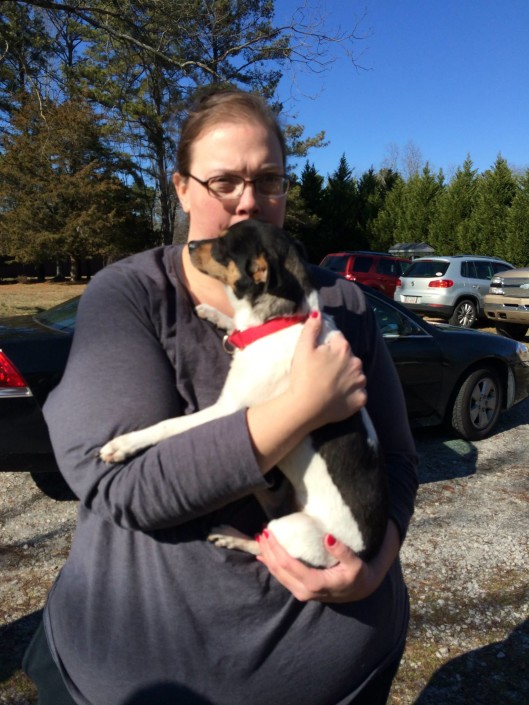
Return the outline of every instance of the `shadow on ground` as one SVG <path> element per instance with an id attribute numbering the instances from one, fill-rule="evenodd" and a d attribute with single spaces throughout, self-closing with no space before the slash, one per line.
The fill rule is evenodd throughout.
<path id="1" fill-rule="evenodd" d="M 525 705 L 529 700 L 529 621 L 526 620 L 511 632 L 506 640 L 491 644 L 453 659 L 436 671 L 413 705 Z"/>

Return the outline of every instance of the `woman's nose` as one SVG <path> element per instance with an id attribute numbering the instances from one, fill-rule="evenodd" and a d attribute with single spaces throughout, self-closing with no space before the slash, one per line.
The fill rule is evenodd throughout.
<path id="1" fill-rule="evenodd" d="M 247 181 L 244 185 L 244 189 L 242 194 L 239 199 L 237 206 L 237 213 L 248 213 L 255 214 L 260 210 L 258 201 L 256 195 L 255 184 Z"/>

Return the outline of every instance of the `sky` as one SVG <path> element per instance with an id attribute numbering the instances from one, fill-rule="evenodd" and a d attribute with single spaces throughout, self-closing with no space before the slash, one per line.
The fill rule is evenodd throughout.
<path id="1" fill-rule="evenodd" d="M 359 22 L 356 33 L 362 37 L 353 44 L 358 69 L 337 46 L 334 51 L 336 60 L 324 76 L 298 71 L 295 76 L 286 73 L 280 85 L 280 96 L 287 110 L 305 129 L 305 135 L 313 135 L 324 129 L 329 145 L 309 152 L 307 159 L 324 178 L 335 171 L 343 154 L 357 178 L 372 166 L 377 170 L 389 163 L 403 172 L 406 152 L 415 153 L 436 172 L 441 168 L 448 180 L 469 155 L 475 168 L 481 173 L 492 167 L 499 154 L 515 169 L 529 169 L 529 0 L 308 0 L 308 5 L 327 12 L 326 27 L 345 30 Z M 277 0 L 276 20 L 288 18 L 305 0 Z M 297 161 L 295 171 L 300 173 L 305 163 L 305 159 Z"/>

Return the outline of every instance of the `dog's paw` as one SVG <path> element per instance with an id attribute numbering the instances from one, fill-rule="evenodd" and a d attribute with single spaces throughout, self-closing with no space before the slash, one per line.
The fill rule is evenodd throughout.
<path id="1" fill-rule="evenodd" d="M 233 331 L 234 327 L 233 320 L 228 316 L 222 313 L 213 307 L 207 304 L 199 304 L 194 308 L 197 314 L 201 319 L 206 320 L 222 330 L 229 332 Z"/>
<path id="2" fill-rule="evenodd" d="M 134 449 L 130 447 L 126 440 L 126 436 L 120 436 L 108 442 L 100 449 L 99 454 L 100 459 L 109 464 L 122 462 L 135 453 Z"/>
<path id="3" fill-rule="evenodd" d="M 229 526 L 222 526 L 214 528 L 206 539 L 218 547 L 243 551 L 255 555 L 259 555 L 259 546 L 257 542 L 251 539 L 246 535 Z"/>

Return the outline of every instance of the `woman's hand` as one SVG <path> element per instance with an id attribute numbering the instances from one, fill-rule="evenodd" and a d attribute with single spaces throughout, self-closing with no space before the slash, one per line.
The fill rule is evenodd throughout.
<path id="1" fill-rule="evenodd" d="M 378 554 L 369 563 L 365 562 L 346 546 L 329 535 L 325 536 L 325 545 L 327 550 L 338 562 L 334 567 L 322 569 L 312 568 L 292 557 L 281 546 L 270 531 L 265 530 L 259 538 L 260 554 L 256 559 L 264 564 L 275 578 L 299 600 L 303 602 L 311 600 L 333 603 L 357 601 L 367 598 L 378 588 L 398 554 L 400 547 L 400 541 L 398 531 L 394 523 L 390 519 L 382 546 Z"/>
<path id="2" fill-rule="evenodd" d="M 342 334 L 338 332 L 334 333 L 324 345 L 318 343 L 322 325 L 322 316 L 313 314 L 305 324 L 293 357 L 290 380 L 290 387 L 293 409 L 301 409 L 306 416 L 311 431 L 328 423 L 337 422 L 349 417 L 358 412 L 367 402 L 366 378 L 363 372 L 361 360 L 352 354 L 349 344 Z"/>
<path id="3" fill-rule="evenodd" d="M 257 461 L 263 473 L 268 472 L 312 431 L 328 423 L 344 420 L 360 410 L 365 405 L 367 397 L 365 388 L 366 380 L 360 359 L 352 355 L 349 344 L 340 333 L 333 335 L 325 345 L 319 345 L 318 338 L 322 324 L 321 314 L 317 314 L 305 323 L 297 345 L 292 363 L 289 386 L 285 392 L 265 402 L 250 407 L 247 412 L 248 426 Z"/>

